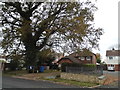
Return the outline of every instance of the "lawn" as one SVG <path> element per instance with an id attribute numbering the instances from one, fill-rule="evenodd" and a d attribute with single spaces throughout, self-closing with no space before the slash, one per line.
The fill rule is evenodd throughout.
<path id="1" fill-rule="evenodd" d="M 92 83 L 86 82 L 81 82 L 72 80 L 68 80 L 59 78 L 54 78 L 56 79 L 44 79 L 47 80 L 55 82 L 60 82 L 66 84 L 78 86 L 87 87 L 92 87 L 100 84 L 96 83 Z"/>
<path id="2" fill-rule="evenodd" d="M 2 73 L 3 75 L 12 76 L 21 76 L 28 73 L 27 72 L 26 70 L 17 70 L 15 71 L 5 71 Z"/>

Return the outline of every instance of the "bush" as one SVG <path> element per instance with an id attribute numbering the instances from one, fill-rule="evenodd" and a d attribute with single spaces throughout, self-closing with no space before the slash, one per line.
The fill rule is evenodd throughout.
<path id="1" fill-rule="evenodd" d="M 87 67 L 94 68 L 97 66 L 94 64 L 84 64 L 83 67 Z"/>
<path id="2" fill-rule="evenodd" d="M 17 70 L 15 69 L 19 68 L 19 64 L 18 60 L 11 60 L 10 63 L 9 67 L 11 71 L 12 70 Z"/>

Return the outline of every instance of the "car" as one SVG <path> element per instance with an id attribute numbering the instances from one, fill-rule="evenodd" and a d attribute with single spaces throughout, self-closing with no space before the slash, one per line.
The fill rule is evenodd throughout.
<path id="1" fill-rule="evenodd" d="M 109 65 L 108 67 L 108 71 L 115 71 L 115 66 L 113 65 Z"/>

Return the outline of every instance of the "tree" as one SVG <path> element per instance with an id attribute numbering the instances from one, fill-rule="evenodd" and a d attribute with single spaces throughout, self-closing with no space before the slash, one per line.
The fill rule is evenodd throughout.
<path id="1" fill-rule="evenodd" d="M 75 50 L 85 48 L 89 49 L 98 47 L 98 42 L 102 33 L 102 29 L 100 28 L 94 28 L 94 13 L 97 9 L 94 4 L 90 3 L 92 2 L 86 1 L 88 2 L 5 2 L 2 4 L 1 11 L 2 14 L 0 18 L 0 22 L 2 23 L 2 35 L 3 41 L 2 39 L 1 45 L 4 50 L 5 53 L 9 54 L 14 51 L 17 55 L 21 51 L 26 57 L 25 61 L 27 66 L 32 65 L 36 65 L 37 61 L 37 53 L 45 48 L 49 47 L 55 49 L 53 48 L 63 49 L 63 46 L 67 53 Z"/>
<path id="2" fill-rule="evenodd" d="M 49 49 L 44 49 L 37 54 L 38 61 L 37 65 L 38 63 L 38 67 L 39 66 L 43 64 L 51 65 L 52 61 L 55 60 L 55 52 L 48 48 Z"/>
<path id="3" fill-rule="evenodd" d="M 97 63 L 101 63 L 101 57 L 99 53 L 96 54 Z"/>
<path id="4" fill-rule="evenodd" d="M 7 58 L 11 59 L 10 64 L 9 66 L 10 70 L 14 70 L 19 69 L 19 70 L 23 68 L 24 62 L 24 60 L 22 60 L 22 56 L 20 55 L 14 55 L 13 53 L 13 55 L 7 57 Z"/>

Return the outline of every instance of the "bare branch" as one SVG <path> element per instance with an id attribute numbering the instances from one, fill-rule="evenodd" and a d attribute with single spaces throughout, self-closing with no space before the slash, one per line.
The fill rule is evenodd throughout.
<path id="1" fill-rule="evenodd" d="M 53 14 L 48 16 L 49 17 L 41 22 L 41 26 L 40 26 L 38 31 L 36 31 L 35 35 L 35 39 L 38 40 L 40 36 L 45 29 L 50 28 L 49 26 L 48 28 L 48 24 L 52 21 L 53 21 L 53 24 L 56 19 L 56 15 L 57 15 L 61 12 L 62 8 L 62 3 L 58 11 L 56 8 L 57 11 L 53 11 L 55 12 Z M 50 27 L 52 25 L 51 23 Z"/>

